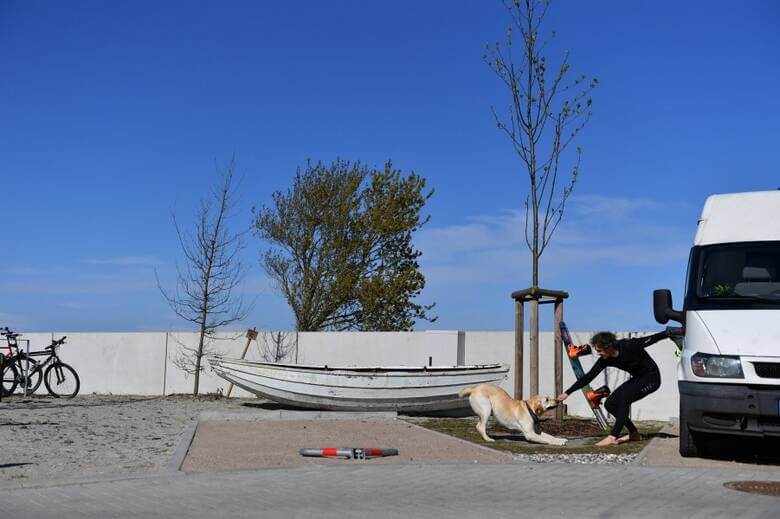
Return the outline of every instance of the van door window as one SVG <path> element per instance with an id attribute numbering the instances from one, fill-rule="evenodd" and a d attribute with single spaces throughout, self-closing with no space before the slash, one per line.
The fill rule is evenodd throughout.
<path id="1" fill-rule="evenodd" d="M 701 298 L 726 299 L 733 299 L 737 298 L 754 299 L 780 300 L 780 245 L 759 244 L 735 244 L 712 246 L 703 249 L 700 257 L 697 296 Z"/>

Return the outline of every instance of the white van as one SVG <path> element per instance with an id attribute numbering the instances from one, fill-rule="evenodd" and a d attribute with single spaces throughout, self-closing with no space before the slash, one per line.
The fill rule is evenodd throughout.
<path id="1" fill-rule="evenodd" d="M 656 320 L 664 325 L 670 318 L 684 325 L 683 349 L 678 372 L 680 400 L 680 454 L 685 457 L 706 455 L 705 434 L 736 435 L 747 437 L 780 437 L 780 190 L 774 191 L 710 195 L 704 206 L 689 260 L 686 289 L 682 311 L 673 310 L 670 290 L 654 290 L 654 311 Z"/>

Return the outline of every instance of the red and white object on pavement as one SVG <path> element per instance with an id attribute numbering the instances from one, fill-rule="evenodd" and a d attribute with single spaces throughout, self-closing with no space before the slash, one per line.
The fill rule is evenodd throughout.
<path id="1" fill-rule="evenodd" d="M 299 451 L 302 456 L 309 457 L 327 457 L 353 459 L 365 459 L 398 455 L 398 450 L 394 448 L 345 448 L 303 448 Z"/>

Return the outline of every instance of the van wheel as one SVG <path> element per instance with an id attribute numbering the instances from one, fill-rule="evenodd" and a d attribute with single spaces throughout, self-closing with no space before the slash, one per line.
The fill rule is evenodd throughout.
<path id="1" fill-rule="evenodd" d="M 679 441 L 679 452 L 682 457 L 697 457 L 699 453 L 698 445 L 695 438 L 694 433 L 688 430 L 687 425 L 684 429 L 681 423 Z"/>
<path id="2" fill-rule="evenodd" d="M 681 414 L 680 419 L 679 452 L 682 457 L 705 457 L 705 449 L 704 445 L 705 439 L 702 435 L 689 430 L 686 419 Z"/>

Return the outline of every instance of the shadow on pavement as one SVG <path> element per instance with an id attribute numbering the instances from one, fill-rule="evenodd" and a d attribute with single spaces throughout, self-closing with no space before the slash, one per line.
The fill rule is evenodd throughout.
<path id="1" fill-rule="evenodd" d="M 0 464 L 0 469 L 16 467 L 29 465 L 33 465 L 35 463 L 27 462 L 22 462 L 20 463 L 14 463 Z"/>
<path id="2" fill-rule="evenodd" d="M 708 437 L 705 441 L 705 456 L 709 459 L 723 461 L 730 461 L 760 465 L 780 465 L 780 440 L 765 438 L 752 438 Z"/>

